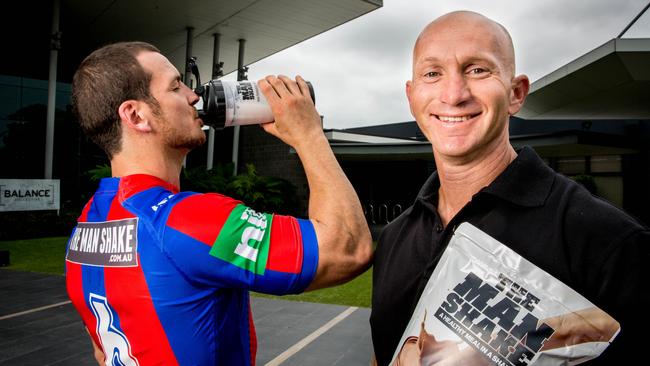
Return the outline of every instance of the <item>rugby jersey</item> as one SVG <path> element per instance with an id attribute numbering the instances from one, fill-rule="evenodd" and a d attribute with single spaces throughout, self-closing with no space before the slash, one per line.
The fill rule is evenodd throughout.
<path id="1" fill-rule="evenodd" d="M 224 195 L 181 192 L 174 186 L 150 175 L 132 175 L 127 177 L 102 179 L 97 190 L 85 207 L 69 240 L 66 255 L 66 282 L 68 294 L 95 342 L 102 347 L 111 364 L 138 365 L 254 365 L 256 349 L 255 327 L 252 320 L 248 290 L 276 294 L 300 293 L 307 287 L 315 276 L 318 259 L 317 239 L 311 221 L 285 216 L 259 213 Z"/>

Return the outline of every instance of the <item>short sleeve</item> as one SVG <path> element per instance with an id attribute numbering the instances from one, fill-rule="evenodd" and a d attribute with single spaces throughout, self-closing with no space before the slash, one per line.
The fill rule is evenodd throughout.
<path id="1" fill-rule="evenodd" d="M 277 294 L 298 293 L 304 291 L 314 278 L 318 261 L 318 245 L 313 226 L 310 221 L 287 216 L 260 213 L 231 198 L 217 194 L 195 194 L 173 203 L 165 224 L 162 249 L 165 253 L 187 277 L 190 281 L 208 286 L 241 288 L 260 292 Z"/>

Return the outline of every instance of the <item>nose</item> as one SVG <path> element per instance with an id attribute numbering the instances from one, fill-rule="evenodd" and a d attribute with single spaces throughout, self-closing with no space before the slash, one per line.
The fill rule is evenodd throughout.
<path id="1" fill-rule="evenodd" d="M 443 88 L 441 95 L 441 101 L 446 104 L 456 106 L 465 102 L 471 98 L 471 95 L 467 81 L 462 73 L 451 73 L 453 74 L 448 74 L 444 81 Z"/>
<path id="2" fill-rule="evenodd" d="M 200 97 L 189 87 L 183 84 L 184 86 L 185 91 L 187 95 L 188 101 L 190 105 L 194 105 L 199 101 Z"/>

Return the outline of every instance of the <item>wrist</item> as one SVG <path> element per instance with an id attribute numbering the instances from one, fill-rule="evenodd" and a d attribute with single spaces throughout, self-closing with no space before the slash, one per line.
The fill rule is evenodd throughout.
<path id="1" fill-rule="evenodd" d="M 329 142 L 323 132 L 320 130 L 312 133 L 301 138 L 296 141 L 293 147 L 299 154 L 303 151 L 318 150 L 325 148 L 330 149 Z"/>

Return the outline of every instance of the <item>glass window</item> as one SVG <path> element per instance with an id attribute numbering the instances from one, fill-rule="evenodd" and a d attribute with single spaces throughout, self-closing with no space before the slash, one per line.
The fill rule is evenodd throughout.
<path id="1" fill-rule="evenodd" d="M 48 80 L 38 80 L 5 75 L 0 75 L 0 149 L 6 148 L 6 140 L 15 139 L 18 134 L 17 130 L 11 131 L 9 127 L 12 126 L 16 130 L 16 123 L 32 122 L 40 131 L 31 131 L 36 134 L 41 133 L 45 136 L 45 125 L 47 112 L 48 84 Z M 57 122 L 59 122 L 60 112 L 66 112 L 70 103 L 71 85 L 66 83 L 57 83 L 56 100 L 56 106 L 57 110 L 56 114 Z"/>
<path id="2" fill-rule="evenodd" d="M 585 165 L 585 157 L 568 157 L 566 158 L 559 158 L 557 161 L 557 172 L 567 175 L 583 174 L 586 172 Z"/>
<path id="3" fill-rule="evenodd" d="M 623 177 L 609 176 L 605 177 L 599 176 L 594 177 L 597 188 L 597 195 L 603 198 L 619 208 L 623 207 Z"/>
<path id="4" fill-rule="evenodd" d="M 622 160 L 620 155 L 606 155 L 602 156 L 591 156 L 591 171 L 594 173 L 620 173 L 622 170 Z"/>

